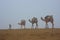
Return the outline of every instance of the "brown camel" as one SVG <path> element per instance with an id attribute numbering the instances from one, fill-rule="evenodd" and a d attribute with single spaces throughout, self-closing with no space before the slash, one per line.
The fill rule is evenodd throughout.
<path id="1" fill-rule="evenodd" d="M 17 24 L 21 25 L 21 29 L 24 25 L 24 29 L 25 27 L 26 22 L 23 18 L 20 23 Z"/>
<path id="2" fill-rule="evenodd" d="M 52 15 L 48 15 L 44 19 L 41 17 L 41 20 L 43 20 L 46 23 L 46 28 L 48 28 L 48 22 L 51 22 L 52 25 L 52 29 L 54 28 L 54 20 Z M 52 30 L 53 31 L 53 30 Z"/>
<path id="3" fill-rule="evenodd" d="M 32 23 L 32 29 L 33 27 L 34 22 L 36 25 L 35 29 L 36 28 L 38 27 L 38 21 L 36 17 L 34 17 L 30 20 L 29 18 L 29 22 Z"/>

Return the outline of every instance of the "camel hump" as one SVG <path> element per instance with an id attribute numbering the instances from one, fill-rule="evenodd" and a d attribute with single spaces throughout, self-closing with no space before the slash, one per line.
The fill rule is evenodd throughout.
<path id="1" fill-rule="evenodd" d="M 44 18 L 46 19 L 47 18 L 52 18 L 54 16 L 50 15 L 48 15 Z"/>
<path id="2" fill-rule="evenodd" d="M 22 19 L 21 22 L 24 23 L 25 21 L 26 20 Z"/>
<path id="3" fill-rule="evenodd" d="M 32 21 L 36 21 L 35 22 L 38 20 L 36 19 L 38 18 L 34 17 L 33 16 Z"/>
<path id="4" fill-rule="evenodd" d="M 37 18 L 35 17 L 32 18 L 35 20 L 37 20 Z"/>

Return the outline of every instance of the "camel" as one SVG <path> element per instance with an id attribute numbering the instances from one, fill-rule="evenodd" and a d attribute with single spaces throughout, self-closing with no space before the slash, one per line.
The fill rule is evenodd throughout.
<path id="1" fill-rule="evenodd" d="M 24 29 L 25 27 L 26 22 L 23 18 L 20 23 L 17 24 L 20 25 L 21 25 L 21 30 L 24 25 Z"/>
<path id="2" fill-rule="evenodd" d="M 32 25 L 31 29 L 32 27 L 33 29 L 33 25 L 35 22 L 36 26 L 35 28 L 39 27 L 38 26 L 38 21 L 36 17 L 34 17 L 30 20 L 29 18 L 29 21 Z"/>
<path id="3" fill-rule="evenodd" d="M 41 17 L 41 20 L 43 20 L 46 23 L 46 28 L 48 28 L 48 22 L 51 22 L 52 25 L 52 29 L 54 28 L 54 20 L 52 15 L 48 15 L 44 19 Z M 53 31 L 53 30 L 52 30 Z"/>
<path id="4" fill-rule="evenodd" d="M 11 29 L 12 25 L 10 23 L 9 25 L 9 29 Z"/>

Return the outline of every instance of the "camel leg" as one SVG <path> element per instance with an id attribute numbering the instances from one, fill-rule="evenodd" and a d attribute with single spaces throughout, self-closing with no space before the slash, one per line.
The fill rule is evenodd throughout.
<path id="1" fill-rule="evenodd" d="M 8 28 L 11 29 L 11 27 Z"/>
<path id="2" fill-rule="evenodd" d="M 54 23 L 52 23 L 52 33 L 54 30 Z"/>
<path id="3" fill-rule="evenodd" d="M 25 30 L 25 26 L 24 24 L 24 28 Z"/>
<path id="4" fill-rule="evenodd" d="M 52 28 L 54 28 L 54 23 L 52 23 Z"/>
<path id="5" fill-rule="evenodd" d="M 22 26 L 21 24 L 21 28 L 22 30 Z"/>
<path id="6" fill-rule="evenodd" d="M 48 24 L 46 22 L 46 30 L 48 28 Z"/>
<path id="7" fill-rule="evenodd" d="M 36 22 L 36 28 L 38 28 L 38 24 Z"/>
<path id="8" fill-rule="evenodd" d="M 33 28 L 33 23 L 32 26 L 31 28 Z"/>

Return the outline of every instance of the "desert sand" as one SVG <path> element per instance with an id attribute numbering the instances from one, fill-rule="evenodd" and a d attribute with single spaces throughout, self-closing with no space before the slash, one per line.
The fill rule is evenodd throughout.
<path id="1" fill-rule="evenodd" d="M 2 29 L 2 31 L 0 28 L 0 40 L 60 40 L 60 28 L 55 28 L 53 32 L 52 33 L 52 29 L 14 29 L 8 30 L 10 29 L 4 29 L 6 30 Z"/>

